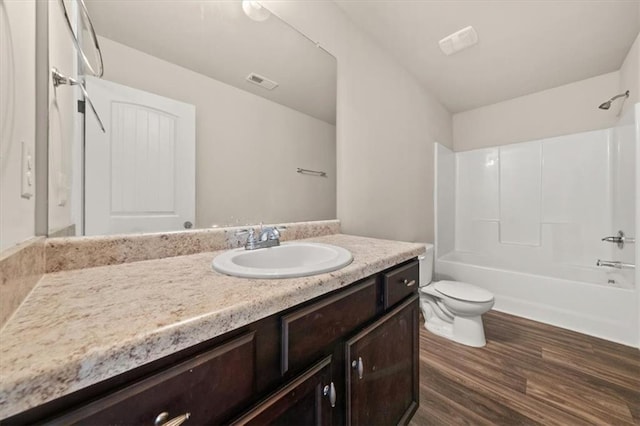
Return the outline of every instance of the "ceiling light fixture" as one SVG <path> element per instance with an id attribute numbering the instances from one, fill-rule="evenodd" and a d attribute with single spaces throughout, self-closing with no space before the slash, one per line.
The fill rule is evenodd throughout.
<path id="1" fill-rule="evenodd" d="M 252 0 L 242 0 L 242 8 L 245 14 L 251 19 L 255 21 L 260 22 L 264 21 L 270 17 L 271 12 L 260 4 L 258 1 Z"/>

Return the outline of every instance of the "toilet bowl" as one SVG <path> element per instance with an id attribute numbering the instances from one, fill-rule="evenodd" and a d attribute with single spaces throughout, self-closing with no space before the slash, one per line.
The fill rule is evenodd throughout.
<path id="1" fill-rule="evenodd" d="M 433 245 L 426 243 L 426 254 L 420 257 L 420 304 L 425 321 L 425 326 L 430 332 L 468 346 L 479 347 L 485 346 L 486 342 L 481 315 L 489 311 L 493 306 L 495 301 L 492 293 L 472 284 L 447 280 L 435 282 L 431 282 L 433 275 Z"/>

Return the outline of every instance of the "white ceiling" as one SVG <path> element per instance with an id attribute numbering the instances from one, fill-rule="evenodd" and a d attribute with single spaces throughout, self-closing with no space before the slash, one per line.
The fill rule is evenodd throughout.
<path id="1" fill-rule="evenodd" d="M 370 35 L 402 64 L 453 113 L 464 111 L 618 70 L 640 29 L 640 0 L 447 0 L 336 0 L 336 2 L 357 25 Z M 448 35 L 469 25 L 475 28 L 479 37 L 478 45 L 447 57 L 439 50 L 438 41 Z"/>
<path id="2" fill-rule="evenodd" d="M 240 1 L 124 0 L 87 0 L 86 4 L 98 34 L 115 41 L 289 107 L 335 125 L 336 105 L 336 59 L 274 15 L 262 22 L 251 21 L 243 12 Z M 271 92 L 245 80 L 252 71 L 277 82 L 279 86 Z M 180 84 L 180 81 L 167 81 L 167 84 Z M 104 62 L 105 69 L 109 68 L 109 62 Z"/>

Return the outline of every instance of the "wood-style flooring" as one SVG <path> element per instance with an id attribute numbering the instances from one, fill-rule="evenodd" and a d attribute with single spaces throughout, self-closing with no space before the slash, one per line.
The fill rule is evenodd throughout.
<path id="1" fill-rule="evenodd" d="M 430 333 L 422 325 L 420 335 L 420 407 L 411 421 L 410 425 L 527 425 L 532 424 L 555 425 L 611 425 L 640 424 L 640 350 L 544 324 L 497 312 L 492 311 L 483 316 L 487 345 L 483 348 L 473 348 L 460 345 Z"/>

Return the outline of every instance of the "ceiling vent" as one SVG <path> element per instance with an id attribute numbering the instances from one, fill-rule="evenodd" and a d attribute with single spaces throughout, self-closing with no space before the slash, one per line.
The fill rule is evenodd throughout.
<path id="1" fill-rule="evenodd" d="M 448 56 L 478 43 L 478 36 L 475 30 L 472 26 L 468 26 L 446 37 L 439 41 L 440 49 Z"/>
<path id="2" fill-rule="evenodd" d="M 268 79 L 255 73 L 252 73 L 247 76 L 246 80 L 250 82 L 260 86 L 268 90 L 272 90 L 277 87 L 278 87 L 278 83 Z"/>

